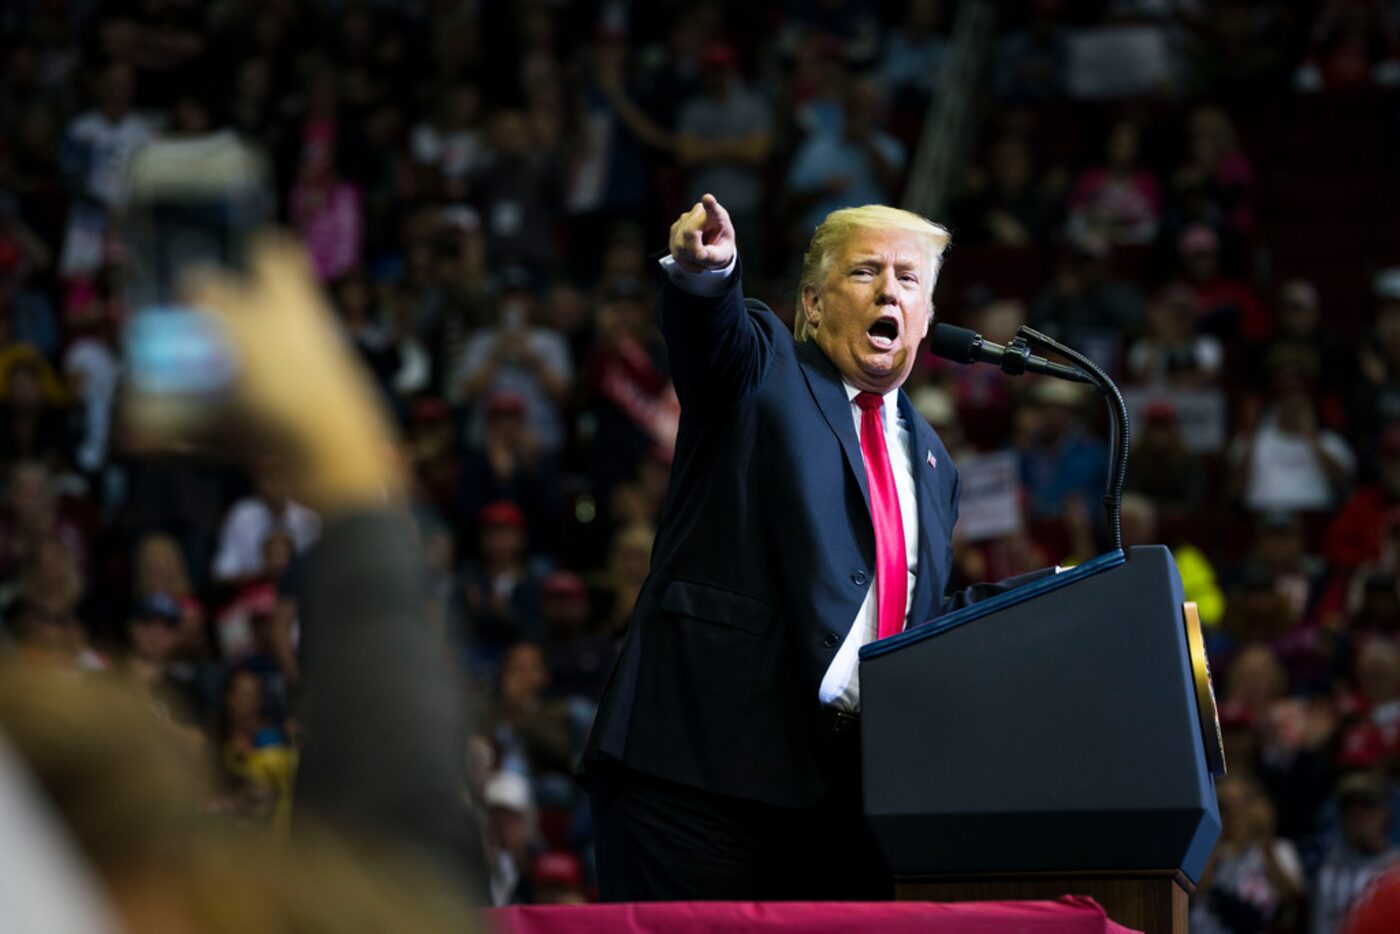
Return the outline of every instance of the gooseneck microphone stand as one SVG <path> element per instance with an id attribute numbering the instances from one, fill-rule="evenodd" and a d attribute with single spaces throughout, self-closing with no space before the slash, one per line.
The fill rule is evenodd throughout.
<path id="1" fill-rule="evenodd" d="M 1090 377 L 1090 381 L 1104 398 L 1110 410 L 1110 446 L 1108 480 L 1103 500 L 1113 548 L 1122 551 L 1121 505 L 1127 468 L 1130 428 L 1126 405 L 1119 389 L 1103 370 L 1081 353 L 1026 325 L 1021 325 L 1015 338 L 1006 346 L 1008 351 L 1014 350 L 1024 358 L 1032 347 L 1052 352 L 1069 360 Z"/>

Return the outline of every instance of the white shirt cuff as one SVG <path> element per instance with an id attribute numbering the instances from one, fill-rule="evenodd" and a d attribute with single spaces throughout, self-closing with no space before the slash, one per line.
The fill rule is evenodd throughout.
<path id="1" fill-rule="evenodd" d="M 728 278 L 735 270 L 737 263 L 737 253 L 724 268 L 716 269 L 709 269 L 693 272 L 683 269 L 670 254 L 658 261 L 672 283 L 682 290 L 698 296 L 713 297 L 723 293 L 728 286 Z"/>

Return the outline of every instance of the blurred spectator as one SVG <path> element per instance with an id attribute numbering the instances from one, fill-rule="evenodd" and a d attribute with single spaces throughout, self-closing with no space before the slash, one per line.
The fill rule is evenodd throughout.
<path id="1" fill-rule="evenodd" d="M 763 222 L 764 169 L 769 155 L 772 133 L 771 110 L 762 96 L 746 87 L 736 49 L 727 43 L 715 43 L 704 51 L 701 92 L 681 106 L 677 121 L 677 156 L 681 168 L 687 171 L 685 198 L 688 203 L 698 203 L 703 194 L 712 193 L 728 210 L 749 267 L 755 271 L 764 271 Z"/>
<path id="2" fill-rule="evenodd" d="M 495 906 L 529 903 L 533 900 L 528 872 L 533 851 L 538 848 L 538 834 L 533 800 L 528 781 L 518 773 L 503 771 L 494 774 L 486 781 L 483 794 L 483 804 L 487 815 L 485 834 L 491 903 Z"/>
<path id="3" fill-rule="evenodd" d="M 387 396 L 392 396 L 394 380 L 403 362 L 399 339 L 392 322 L 385 320 L 376 292 L 375 284 L 363 269 L 348 269 L 331 284 L 331 295 L 334 306 L 350 339 Z"/>
<path id="4" fill-rule="evenodd" d="M 1260 5 L 1244 0 L 1217 0 L 1217 2 L 1199 4 L 1191 14 L 1188 27 L 1192 41 L 1190 67 L 1195 85 L 1206 98 L 1246 101 L 1284 83 L 1292 65 L 1297 44 L 1294 35 L 1297 13 L 1290 5 Z"/>
<path id="5" fill-rule="evenodd" d="M 590 595 L 582 579 L 571 571 L 555 571 L 543 580 L 541 591 L 541 614 L 544 630 L 543 649 L 550 680 L 546 694 L 557 697 L 580 696 L 596 702 L 600 699 L 615 657 L 615 651 L 610 641 L 591 634 L 592 617 Z"/>
<path id="6" fill-rule="evenodd" d="M 525 419 L 543 452 L 556 453 L 564 443 L 564 428 L 560 409 L 572 387 L 574 375 L 568 347 L 560 334 L 534 321 L 536 299 L 528 285 L 528 275 L 522 270 L 508 270 L 499 295 L 495 326 L 482 328 L 469 338 L 451 371 L 448 398 L 476 404 L 494 392 L 509 391 L 525 399 Z M 473 446 L 480 446 L 484 439 L 484 406 L 478 404 L 468 434 Z"/>
<path id="7" fill-rule="evenodd" d="M 529 561 L 525 516 L 517 505 L 507 500 L 486 505 L 478 515 L 479 554 L 465 575 L 467 608 L 473 653 L 490 662 L 510 644 L 520 639 L 538 639 L 541 634 L 539 611 L 541 574 L 538 563 Z"/>
<path id="8" fill-rule="evenodd" d="M 231 506 L 223 522 L 213 563 L 213 576 L 224 584 L 235 584 L 259 574 L 264 566 L 264 546 L 269 536 L 279 531 L 288 535 L 297 552 L 305 551 L 317 539 L 320 529 L 320 519 L 308 508 L 290 499 L 289 466 L 269 459 L 260 464 L 254 476 L 255 493 L 239 500 Z"/>
<path id="9" fill-rule="evenodd" d="M 545 452 L 526 422 L 526 400 L 515 393 L 500 391 L 492 394 L 485 402 L 485 434 L 483 448 L 467 452 L 465 457 L 458 491 L 468 539 L 475 539 L 477 517 L 489 502 L 510 501 L 520 508 L 525 517 L 532 551 L 537 554 L 552 553 L 558 538 L 562 507 L 559 471 L 556 459 Z"/>
<path id="10" fill-rule="evenodd" d="M 1226 775 L 1215 781 L 1223 834 L 1198 884 L 1191 911 L 1190 929 L 1198 934 L 1212 934 L 1246 930 L 1265 930 L 1270 925 L 1286 925 L 1295 922 L 1305 883 L 1301 862 L 1293 843 L 1275 836 L 1273 807 L 1259 786 L 1251 779 Z"/>
<path id="11" fill-rule="evenodd" d="M 1274 641 L 1287 632 L 1293 621 L 1286 596 L 1277 589 L 1274 574 L 1257 561 L 1244 563 L 1236 575 L 1229 593 L 1222 625 L 1226 637 L 1244 654 L 1252 647 L 1267 649 L 1271 665 L 1280 664 L 1272 648 Z M 1215 655 L 1230 658 L 1224 649 L 1218 642 L 1214 648 Z M 1288 686 L 1284 676 L 1279 684 L 1280 691 Z M 1251 705 L 1253 713 L 1262 716 L 1263 711 Z"/>
<path id="12" fill-rule="evenodd" d="M 1225 599 L 1217 580 L 1216 570 L 1207 556 L 1198 546 L 1188 541 L 1176 541 L 1171 544 L 1171 552 L 1179 574 L 1185 599 L 1196 604 L 1198 616 L 1209 640 L 1212 629 L 1219 625 L 1224 613 Z M 1152 500 L 1138 493 L 1128 492 L 1123 496 L 1120 519 L 1125 550 L 1140 545 L 1160 544 L 1156 506 Z"/>
<path id="13" fill-rule="evenodd" d="M 1389 641 L 1373 637 L 1362 642 L 1355 656 L 1354 676 L 1360 713 L 1378 733 L 1387 757 L 1394 757 L 1400 750 L 1400 647 Z"/>
<path id="14" fill-rule="evenodd" d="M 1052 229 L 1058 224 L 1062 207 L 1054 193 L 1037 178 L 1031 148 L 1018 135 L 1008 134 L 994 141 L 988 152 L 986 169 L 976 165 L 969 170 L 960 200 L 951 207 L 960 246 L 986 243 L 1011 246 L 1037 245 L 1047 242 Z"/>
<path id="15" fill-rule="evenodd" d="M 1032 305 L 1030 324 L 1082 352 L 1111 375 L 1119 372 L 1125 339 L 1140 328 L 1143 316 L 1142 294 L 1130 283 L 1111 274 L 1108 264 L 1112 248 L 1101 233 L 1086 232 L 1061 249 L 1051 280 L 1042 289 Z"/>
<path id="16" fill-rule="evenodd" d="M 1173 194 L 1182 199 L 1199 195 L 1209 204 L 1208 216 L 1198 216 L 1195 220 L 1212 222 L 1237 235 L 1249 233 L 1253 225 L 1253 208 L 1252 201 L 1253 171 L 1250 161 L 1240 147 L 1233 124 L 1226 111 L 1216 106 L 1204 105 L 1193 110 L 1188 121 L 1188 138 L 1186 158 L 1171 176 Z"/>
<path id="17" fill-rule="evenodd" d="M 798 131 L 808 137 L 826 134 L 839 135 L 844 122 L 844 108 L 851 81 L 850 72 L 841 51 L 841 42 L 833 37 L 818 37 L 809 35 L 801 40 L 797 46 L 792 70 L 788 80 L 788 88 L 792 109 L 792 121 Z"/>
<path id="18" fill-rule="evenodd" d="M 1325 546 L 1326 557 L 1338 571 L 1349 571 L 1381 558 L 1385 543 L 1384 532 L 1395 525 L 1396 510 L 1400 507 L 1400 422 L 1393 422 L 1382 430 L 1376 448 L 1376 482 L 1358 489 L 1346 500 L 1328 528 Z"/>
<path id="19" fill-rule="evenodd" d="M 1385 4 L 1366 0 L 1326 0 L 1319 9 L 1311 30 L 1306 58 L 1295 75 L 1295 83 L 1299 89 L 1309 91 L 1396 84 L 1400 77 L 1400 38 L 1397 33 L 1394 11 Z"/>
<path id="20" fill-rule="evenodd" d="M 582 750 L 592 712 L 592 705 L 566 697 L 550 697 L 545 693 L 551 679 L 542 647 L 536 642 L 517 642 L 507 649 L 502 658 L 498 682 L 497 701 L 486 722 L 498 751 L 500 769 L 526 776 L 532 781 L 535 799 L 544 804 L 557 804 L 578 796 L 571 777 Z"/>
<path id="21" fill-rule="evenodd" d="M 1393 924 L 1395 918 L 1400 915 L 1400 869 L 1392 868 L 1377 875 L 1372 885 L 1361 893 L 1344 919 L 1340 930 L 1345 934 L 1385 934 Z"/>
<path id="22" fill-rule="evenodd" d="M 249 668 L 235 668 L 228 675 L 218 716 L 219 756 L 226 786 L 223 804 L 235 817 L 258 823 L 270 823 L 284 830 L 288 827 L 296 754 L 281 722 L 268 715 L 263 680 Z"/>
<path id="23" fill-rule="evenodd" d="M 335 74 L 323 70 L 310 78 L 306 110 L 301 123 L 296 175 L 288 196 L 288 217 L 304 240 L 319 278 L 324 282 L 332 281 L 361 265 L 365 230 L 365 210 L 363 194 L 357 185 L 342 176 L 337 161 L 337 150 L 345 148 L 350 132 L 340 114 Z"/>
<path id="24" fill-rule="evenodd" d="M 554 252 L 555 228 L 563 181 L 558 152 L 543 145 L 533 132 L 524 111 L 507 109 L 496 112 L 490 120 L 489 146 L 472 178 L 472 202 L 479 211 L 487 238 L 487 259 L 494 269 L 525 268 L 531 282 L 537 289 L 547 283 Z"/>
<path id="25" fill-rule="evenodd" d="M 1336 931 L 1344 915 L 1370 883 L 1386 868 L 1400 861 L 1400 848 L 1391 843 L 1388 837 L 1389 824 L 1392 818 L 1385 794 L 1384 784 L 1379 776 L 1365 772 L 1355 772 L 1343 777 L 1338 784 L 1336 796 L 1340 815 L 1340 833 L 1329 849 L 1318 871 L 1313 901 L 1311 931 L 1318 934 Z"/>
<path id="26" fill-rule="evenodd" d="M 1199 318 L 1195 295 L 1187 286 L 1176 284 L 1164 290 L 1148 303 L 1143 336 L 1132 345 L 1127 354 L 1127 373 L 1133 381 L 1146 385 L 1167 385 L 1185 388 L 1197 388 L 1214 385 L 1219 381 L 1224 362 L 1224 349 L 1219 339 L 1212 335 L 1196 333 Z"/>
<path id="27" fill-rule="evenodd" d="M 1349 679 L 1352 660 L 1352 646 L 1374 638 L 1393 641 L 1400 637 L 1400 593 L 1397 589 L 1397 579 L 1394 571 L 1364 566 L 1353 575 L 1348 583 L 1344 606 L 1338 611 L 1323 618 L 1323 622 L 1335 630 L 1337 635 L 1334 653 L 1334 680 L 1341 681 Z"/>
<path id="28" fill-rule="evenodd" d="M 8 335 L 17 341 L 32 344 L 49 357 L 57 356 L 59 348 L 60 329 L 46 285 L 53 260 L 52 252 L 38 234 L 19 213 L 19 205 L 14 195 L 4 189 L 0 180 L 0 310 L 8 319 Z"/>
<path id="29" fill-rule="evenodd" d="M 1273 705 L 1285 697 L 1288 688 L 1287 675 L 1273 650 L 1266 645 L 1257 643 L 1243 647 L 1232 661 L 1227 670 L 1225 698 L 1229 702 L 1240 704 L 1258 723 L 1264 719 Z"/>
<path id="30" fill-rule="evenodd" d="M 603 579 L 608 605 L 602 613 L 599 634 L 616 642 L 627 629 L 642 585 L 650 568 L 651 550 L 656 536 L 651 526 L 631 525 L 618 529 L 613 535 Z"/>
<path id="31" fill-rule="evenodd" d="M 1357 354 L 1356 367 L 1360 377 L 1357 381 L 1356 420 L 1364 430 L 1400 419 L 1400 266 L 1386 268 L 1376 275 L 1372 285 L 1375 302 L 1374 322 L 1370 332 L 1360 343 Z"/>
<path id="32" fill-rule="evenodd" d="M 189 692 L 194 708 L 202 712 L 213 705 L 213 698 L 204 662 L 211 654 L 211 646 L 204 607 L 194 592 L 183 553 L 175 537 L 162 533 L 149 533 L 137 539 L 134 548 L 130 602 L 132 606 L 173 603 L 179 612 L 176 643 L 170 657 L 180 679 L 189 683 Z"/>
<path id="33" fill-rule="evenodd" d="M 65 317 L 70 339 L 63 356 L 63 369 L 70 389 L 81 410 L 82 433 L 74 454 L 74 463 L 85 473 L 98 474 L 106 464 L 110 432 L 120 364 L 113 342 L 115 325 L 108 302 L 99 296 L 95 287 L 85 280 L 78 280 L 69 289 L 66 300 Z"/>
<path id="34" fill-rule="evenodd" d="M 1354 473 L 1355 459 L 1344 438 L 1319 426 L 1311 384 L 1301 375 L 1285 371 L 1274 377 L 1273 405 L 1267 409 L 1254 429 L 1235 438 L 1228 452 L 1231 491 L 1250 511 L 1327 511 L 1340 503 Z"/>
<path id="35" fill-rule="evenodd" d="M 1264 343 L 1251 350 L 1249 367 L 1251 382 L 1256 385 L 1265 384 L 1268 374 L 1281 368 L 1294 367 L 1315 377 L 1321 397 L 1322 410 L 1329 425 L 1343 425 L 1345 395 L 1353 376 L 1346 372 L 1349 364 L 1335 335 L 1322 326 L 1322 315 L 1317 290 L 1309 280 L 1293 279 L 1283 283 L 1277 292 L 1275 327 Z"/>
<path id="36" fill-rule="evenodd" d="M 476 329 L 491 320 L 494 305 L 488 273 L 490 269 L 486 255 L 486 240 L 478 213 L 473 208 L 457 205 L 435 212 L 423 212 L 411 220 L 405 258 L 405 275 L 398 292 L 406 325 L 426 347 L 430 356 L 433 387 L 443 398 L 456 399 L 455 387 L 451 383 L 454 364 L 460 359 L 464 346 Z"/>
<path id="37" fill-rule="evenodd" d="M 1288 601 L 1291 619 L 1300 621 L 1309 616 L 1322 581 L 1324 569 L 1319 560 L 1308 553 L 1306 537 L 1302 522 L 1296 515 L 1276 512 L 1263 514 L 1256 518 L 1254 544 L 1248 559 L 1253 560 L 1273 574 L 1277 589 Z"/>
<path id="38" fill-rule="evenodd" d="M 583 904 L 589 901 L 584 891 L 582 867 L 577 857 L 567 852 L 552 851 L 539 854 L 534 861 L 531 879 L 534 903 L 549 905 Z"/>
<path id="39" fill-rule="evenodd" d="M 1064 97 L 1067 83 L 1069 50 L 1065 32 L 1059 21 L 1064 5 L 1063 0 L 1032 0 L 1029 23 L 1023 28 L 1012 31 L 999 39 L 993 58 L 992 77 L 993 88 L 998 98 L 1012 104 L 1060 100 Z"/>
<path id="40" fill-rule="evenodd" d="M 81 528 L 62 515 L 56 482 L 52 473 L 42 461 L 19 460 L 10 462 L 4 510 L 0 512 L 0 580 L 10 581 L 47 541 L 58 541 L 72 554 L 80 566 L 85 565 L 88 545 Z"/>
<path id="41" fill-rule="evenodd" d="M 405 435 L 406 454 L 412 464 L 420 498 L 433 508 L 440 517 L 456 525 L 462 517 L 459 500 L 462 491 L 463 455 L 459 448 L 456 426 L 450 409 L 442 399 L 431 396 L 423 396 L 414 400 L 408 407 Z"/>
<path id="42" fill-rule="evenodd" d="M 673 450 L 661 445 L 655 445 L 641 461 L 633 478 L 614 487 L 609 506 L 610 517 L 617 527 L 632 525 L 652 525 L 659 521 L 669 486 L 670 472 L 673 461 Z"/>
<path id="43" fill-rule="evenodd" d="M 597 306 L 594 344 L 586 381 L 591 397 L 589 410 L 593 417 L 592 476 L 595 497 L 606 503 L 616 485 L 635 475 L 639 463 L 658 444 L 669 450 L 674 446 L 680 410 L 670 381 L 669 358 L 645 301 L 645 293 L 637 280 L 621 279 L 608 289 Z"/>
<path id="44" fill-rule="evenodd" d="M 484 144 L 477 123 L 480 107 L 480 92 L 474 84 L 462 83 L 442 89 L 434 97 L 437 103 L 431 116 L 413 125 L 410 136 L 410 149 L 416 165 L 436 176 L 437 190 L 444 200 L 451 202 L 464 201 L 469 192 L 470 177 L 483 159 Z"/>
<path id="45" fill-rule="evenodd" d="M 0 460 L 11 462 L 18 459 L 39 460 L 55 470 L 67 467 L 71 459 L 63 389 L 47 360 L 32 345 L 11 345 L 0 354 Z"/>
<path id="46" fill-rule="evenodd" d="M 817 39 L 832 42 L 844 59 L 854 65 L 869 63 L 879 51 L 880 39 L 880 23 L 872 4 L 865 0 L 797 0 L 792 5 L 778 40 L 779 46 L 790 54 L 795 44 L 799 41 Z"/>
<path id="47" fill-rule="evenodd" d="M 154 596 L 137 603 L 128 618 L 125 632 L 128 648 L 120 667 L 165 719 L 194 727 L 200 724 L 204 711 L 202 698 L 190 689 L 195 686 L 179 676 L 176 665 L 181 646 L 181 609 L 175 601 L 167 597 Z M 186 735 L 196 744 L 202 741 L 203 734 L 192 728 Z"/>
<path id="48" fill-rule="evenodd" d="M 882 129 L 884 106 L 879 86 L 868 80 L 860 80 L 851 84 L 845 96 L 842 126 L 838 131 L 813 133 L 797 149 L 785 183 L 800 219 L 799 228 L 802 240 L 832 211 L 845 207 L 890 201 L 897 190 L 905 162 L 903 146 Z"/>
<path id="49" fill-rule="evenodd" d="M 903 23 L 888 32 L 877 71 L 878 77 L 886 93 L 898 109 L 925 110 L 938 85 L 947 51 L 947 41 L 944 34 L 946 9 L 943 0 L 906 0 Z"/>
<path id="50" fill-rule="evenodd" d="M 17 595 L 6 608 L 6 624 L 25 659 L 40 666 L 81 671 L 105 671 L 111 667 L 108 659 L 90 645 L 88 634 L 77 610 L 84 593 L 85 582 L 68 549 L 56 539 L 47 539 L 38 543 L 22 569 Z"/>
<path id="51" fill-rule="evenodd" d="M 629 77 L 626 36 L 615 26 L 603 25 L 588 50 L 581 55 L 583 78 L 580 84 L 574 162 L 565 200 L 574 236 L 571 241 L 572 271 L 579 281 L 592 282 L 598 268 L 599 250 L 608 228 L 620 220 L 640 221 L 644 216 L 644 206 L 649 195 L 648 151 L 652 149 L 671 150 L 675 144 L 669 133 L 638 106 Z"/>
<path id="52" fill-rule="evenodd" d="M 134 112 L 135 76 L 131 66 L 119 60 L 108 64 L 94 79 L 93 88 L 96 107 L 75 117 L 66 128 L 62 163 L 74 189 L 60 264 L 61 273 L 71 276 L 94 272 L 104 261 L 109 251 L 109 222 L 111 212 L 123 207 L 127 198 L 127 167 L 132 154 L 155 134 L 150 122 Z"/>
<path id="53" fill-rule="evenodd" d="M 1126 489 L 1147 496 L 1162 512 L 1173 515 L 1190 514 L 1200 506 L 1202 498 L 1203 468 L 1200 457 L 1187 446 L 1175 408 L 1168 402 L 1157 402 L 1148 408 L 1143 426 L 1135 436 L 1129 455 Z"/>
<path id="54" fill-rule="evenodd" d="M 295 544 L 286 530 L 274 529 L 264 538 L 260 563 L 254 574 L 241 580 L 229 601 L 221 607 L 214 621 L 214 628 L 221 656 L 226 663 L 243 665 L 256 671 L 265 678 L 275 701 L 285 700 L 286 681 L 295 679 L 296 670 L 290 626 L 294 624 L 294 617 L 278 613 L 279 586 L 295 555 Z"/>
<path id="55" fill-rule="evenodd" d="M 1011 427 L 1014 383 L 993 368 L 958 366 L 928 352 L 924 362 L 933 379 L 951 395 L 957 419 L 965 430 L 967 442 L 980 449 L 994 449 L 1004 446 Z M 1017 299 L 998 299 L 990 289 L 979 285 L 969 289 L 963 300 L 969 326 L 987 340 L 1005 344 L 1014 338 L 1019 328 L 1026 323 L 1026 306 Z M 940 435 L 951 450 L 949 437 Z"/>
<path id="56" fill-rule="evenodd" d="M 1107 452 L 1103 444 L 1087 432 L 1083 424 L 1081 409 L 1086 399 L 1078 385 L 1046 378 L 1035 383 L 1032 396 L 1037 426 L 1028 448 L 1021 452 L 1022 480 L 1026 490 L 1029 515 L 1034 519 L 1052 519 L 1060 516 L 1067 498 L 1076 496 L 1085 502 L 1094 502 L 1103 496 L 1107 478 Z"/>
<path id="57" fill-rule="evenodd" d="M 47 262 L 39 264 L 30 247 L 31 268 L 39 266 L 52 267 L 64 234 L 68 201 L 67 185 L 60 169 L 60 109 L 47 107 L 35 97 L 20 96 L 26 102 L 16 121 L 4 128 L 11 138 L 9 148 L 0 158 L 0 187 L 13 193 L 15 200 L 14 217 L 22 220 L 37 235 Z"/>
<path id="58" fill-rule="evenodd" d="M 1177 243 L 1186 283 L 1196 292 L 1201 331 L 1229 339 L 1242 338 L 1258 342 L 1268 334 L 1271 324 L 1267 311 L 1245 282 L 1224 272 L 1221 267 L 1221 253 L 1219 235 L 1205 224 L 1192 224 L 1181 233 Z"/>
<path id="59" fill-rule="evenodd" d="M 1106 141 L 1103 163 L 1085 169 L 1076 177 L 1069 196 L 1067 230 L 1071 237 L 1092 233 L 1102 236 L 1115 245 L 1149 243 L 1155 238 L 1162 211 L 1162 195 L 1155 176 L 1140 165 L 1141 132 L 1137 125 L 1127 121 L 1120 121 L 1111 127 Z"/>

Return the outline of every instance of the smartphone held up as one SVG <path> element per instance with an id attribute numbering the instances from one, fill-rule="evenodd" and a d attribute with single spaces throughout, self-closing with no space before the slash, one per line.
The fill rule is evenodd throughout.
<path id="1" fill-rule="evenodd" d="M 183 277 L 202 268 L 245 271 L 249 241 L 271 221 L 272 203 L 265 163 L 258 153 L 232 133 L 222 132 L 192 139 L 162 140 L 147 144 L 134 155 L 129 168 L 130 199 L 121 217 L 121 234 L 129 255 L 127 302 L 133 313 L 122 340 L 126 377 L 123 415 L 129 431 L 139 436 L 187 436 L 204 428 L 223 412 L 238 371 L 238 362 L 214 321 L 183 303 L 179 290 Z"/>

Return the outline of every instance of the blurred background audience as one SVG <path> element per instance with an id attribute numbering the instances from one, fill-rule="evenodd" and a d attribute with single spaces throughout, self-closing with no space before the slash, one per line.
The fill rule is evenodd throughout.
<path id="1" fill-rule="evenodd" d="M 135 459 L 123 445 L 116 412 L 130 255 L 121 238 L 127 162 L 144 141 L 227 130 L 267 152 L 279 220 L 301 234 L 347 345 L 363 360 L 397 426 L 428 571 L 426 604 L 479 716 L 468 745 L 460 796 L 481 814 L 494 901 L 573 902 L 590 896 L 589 817 L 568 777 L 647 566 L 679 419 L 665 352 L 651 320 L 652 262 L 671 220 L 705 190 L 717 194 L 736 219 L 747 290 L 790 318 L 798 261 L 813 224 L 834 207 L 904 198 L 943 97 L 966 96 L 975 120 L 939 212 L 955 240 L 935 296 L 939 316 L 1004 342 L 1025 321 L 1077 346 L 1120 379 L 1134 417 L 1126 537 L 1170 545 L 1206 624 L 1232 774 L 1219 788 L 1227 834 L 1193 905 L 1193 930 L 1329 931 L 1399 853 L 1400 755 L 1400 178 L 1400 5 L 1362 0 L 1184 3 L 1030 0 L 999 4 L 979 82 L 960 88 L 944 80 L 973 0 L 701 0 L 695 3 L 252 0 L 84 2 L 10 3 L 0 19 L 0 632 L 21 664 L 128 678 L 217 772 L 208 803 L 251 822 L 284 824 L 301 745 L 305 565 L 322 528 L 274 457 L 243 470 L 196 458 Z M 965 473 L 954 587 L 1102 551 L 1106 423 L 1097 403 L 1069 386 L 956 368 L 926 356 L 906 387 Z"/>

